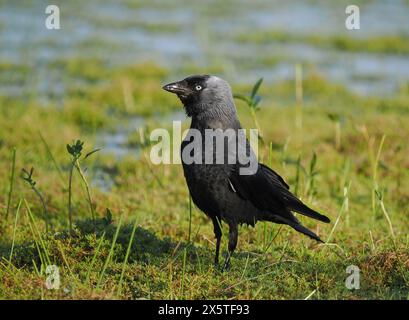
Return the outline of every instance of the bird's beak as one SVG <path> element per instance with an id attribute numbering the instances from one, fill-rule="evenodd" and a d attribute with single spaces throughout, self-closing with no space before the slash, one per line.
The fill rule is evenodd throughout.
<path id="1" fill-rule="evenodd" d="M 164 86 L 163 85 L 163 89 L 169 92 L 174 93 L 180 95 L 185 95 L 189 93 L 190 91 L 183 83 L 182 81 L 178 81 L 180 82 L 176 82 L 168 84 Z"/>

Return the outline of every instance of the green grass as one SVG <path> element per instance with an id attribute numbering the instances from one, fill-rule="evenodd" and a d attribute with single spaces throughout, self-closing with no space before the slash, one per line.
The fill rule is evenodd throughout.
<path id="1" fill-rule="evenodd" d="M 99 130 L 112 130 L 133 115 L 146 117 L 146 133 L 158 126 L 170 128 L 172 123 L 158 121 L 158 114 L 179 110 L 179 102 L 160 88 L 171 77 L 168 71 L 154 64 L 113 67 L 105 61 L 74 58 L 51 63 L 49 68 L 61 67 L 67 84 L 67 93 L 62 100 L 45 107 L 34 96 L 14 97 L 0 96 L 0 175 L 5 178 L 0 195 L 1 216 L 0 225 L 0 299 L 97 299 L 101 298 L 196 299 L 305 299 L 408 299 L 409 247 L 407 232 L 409 225 L 409 168 L 408 151 L 409 92 L 407 84 L 391 97 L 360 97 L 314 73 L 303 71 L 301 111 L 295 97 L 295 85 L 293 80 L 259 86 L 259 94 L 263 97 L 256 114 L 243 102 L 237 99 L 237 108 L 244 127 L 253 128 L 255 117 L 263 133 L 264 144 L 260 145 L 260 159 L 277 170 L 305 202 L 332 218 L 331 224 L 325 225 L 300 216 L 301 221 L 330 242 L 326 245 L 320 245 L 284 226 L 260 223 L 254 228 L 240 227 L 238 250 L 233 257 L 231 270 L 223 273 L 213 266 L 215 240 L 210 220 L 188 201 L 189 197 L 180 165 L 155 166 L 148 161 L 150 146 L 140 141 L 139 133 L 130 134 L 129 145 L 141 150 L 141 157 L 126 156 L 119 159 L 101 152 L 81 158 L 81 171 L 74 169 L 71 189 L 67 185 L 73 161 L 65 146 L 78 139 L 85 141 L 82 151 L 84 155 L 98 147 L 96 136 Z M 112 174 L 114 188 L 106 192 L 93 186 L 93 171 L 96 167 Z M 361 269 L 361 289 L 352 291 L 345 288 L 346 267 L 353 264 Z M 61 285 L 60 290 L 47 290 L 45 268 L 50 263 L 60 267 Z M 44 199 L 47 215 L 38 196 L 20 176 L 21 169 L 35 167 L 35 186 Z M 253 84 L 239 85 L 233 83 L 234 92 L 244 94 L 251 92 Z M 69 191 L 72 197 L 71 207 L 73 231 L 69 233 L 68 206 Z M 224 225 L 222 248 L 226 256 L 227 229 Z M 294 119 L 301 112 L 302 126 L 298 128 Z M 15 169 L 12 192 L 9 179 Z M 302 137 L 302 145 L 297 140 L 298 134 Z M 13 161 L 13 148 L 16 148 L 16 157 Z"/>

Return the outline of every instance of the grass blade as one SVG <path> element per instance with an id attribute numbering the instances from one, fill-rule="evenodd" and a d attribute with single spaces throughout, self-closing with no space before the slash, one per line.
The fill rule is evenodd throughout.
<path id="1" fill-rule="evenodd" d="M 87 198 L 89 204 L 91 216 L 91 217 L 94 223 L 95 221 L 95 212 L 91 194 L 91 191 L 87 180 L 79 164 L 78 159 L 77 160 L 75 163 L 75 166 L 82 180 L 86 190 Z"/>
<path id="2" fill-rule="evenodd" d="M 93 268 L 97 257 L 101 248 L 103 242 L 105 238 L 105 231 L 104 231 L 98 243 L 97 247 L 95 251 L 92 259 L 86 274 L 85 283 L 88 283 L 91 271 Z"/>
<path id="3" fill-rule="evenodd" d="M 253 100 L 257 93 L 263 81 L 263 78 L 260 78 L 256 83 L 253 88 L 251 94 L 251 100 Z"/>
<path id="4" fill-rule="evenodd" d="M 344 199 L 340 210 L 336 220 L 330 233 L 327 239 L 326 243 L 329 243 L 332 238 L 334 232 L 338 224 L 343 213 L 346 209 L 348 206 L 349 199 L 348 196 L 351 183 L 350 181 L 348 185 L 348 186 L 344 188 Z"/>
<path id="5" fill-rule="evenodd" d="M 133 227 L 129 243 L 127 249 L 125 257 L 123 264 L 119 282 L 117 294 L 119 295 L 121 291 L 121 286 L 127 263 L 132 246 L 132 245 L 134 238 L 135 233 L 137 226 L 137 221 L 135 221 Z"/>
<path id="6" fill-rule="evenodd" d="M 316 293 L 317 289 L 315 289 L 305 298 L 304 299 L 304 300 L 308 300 Z"/>
<path id="7" fill-rule="evenodd" d="M 64 177 L 62 171 L 60 167 L 56 161 L 53 155 L 49 146 L 44 138 L 41 133 L 40 131 L 39 134 L 41 140 L 44 145 L 47 152 L 57 171 L 63 185 L 64 185 Z"/>
<path id="8" fill-rule="evenodd" d="M 383 195 L 379 192 L 377 192 L 378 197 L 381 208 L 384 215 L 387 221 L 392 238 L 392 239 L 395 245 L 395 239 L 396 239 L 392 224 L 390 217 L 388 213 L 384 204 L 383 197 Z"/>
<path id="9" fill-rule="evenodd" d="M 15 170 L 16 154 L 16 150 L 17 149 L 13 148 L 12 153 L 12 164 L 10 180 L 10 185 L 8 195 L 8 199 L 7 203 L 5 219 L 7 220 L 10 209 L 11 199 L 13 190 L 14 182 Z"/>
<path id="10" fill-rule="evenodd" d="M 16 231 L 17 227 L 17 223 L 19 215 L 20 209 L 22 202 L 21 198 L 20 200 L 17 207 L 16 212 L 13 231 L 13 236 L 11 248 L 10 252 L 9 261 L 11 264 L 13 252 L 15 243 Z"/>
<path id="11" fill-rule="evenodd" d="M 183 299 L 184 295 L 184 291 L 185 277 L 186 266 L 187 252 L 187 248 L 184 248 L 183 259 L 182 275 L 181 282 L 181 293 L 180 295 Z"/>
<path id="12" fill-rule="evenodd" d="M 33 236 L 37 238 L 41 248 L 43 249 L 45 261 L 42 261 L 50 265 L 51 265 L 51 261 L 49 257 L 48 252 L 46 248 L 45 244 L 40 233 L 38 229 L 33 215 L 29 206 L 28 202 L 24 198 L 25 206 L 26 206 L 29 217 L 30 224 L 32 227 Z"/>
<path id="13" fill-rule="evenodd" d="M 112 257 L 116 242 L 118 236 L 122 221 L 122 214 L 119 220 L 117 228 L 113 238 L 110 250 L 106 259 L 104 265 L 97 283 L 96 288 L 98 289 L 101 283 L 108 265 L 110 262 Z"/>
<path id="14" fill-rule="evenodd" d="M 192 200 L 190 192 L 189 193 L 189 230 L 188 239 L 188 243 L 190 243 L 191 239 L 191 229 L 192 223 L 191 225 L 192 219 Z"/>

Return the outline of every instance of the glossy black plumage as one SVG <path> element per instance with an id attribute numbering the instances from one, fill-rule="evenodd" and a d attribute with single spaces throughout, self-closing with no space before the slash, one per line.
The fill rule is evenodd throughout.
<path id="1" fill-rule="evenodd" d="M 240 170 L 244 166 L 238 162 L 231 164 L 227 163 L 227 153 L 223 154 L 224 160 L 223 164 L 205 164 L 206 152 L 210 152 L 216 158 L 216 149 L 206 150 L 204 140 L 200 140 L 188 134 L 181 147 L 182 160 L 185 178 L 193 201 L 213 222 L 216 239 L 216 248 L 215 263 L 218 263 L 219 249 L 222 234 L 220 224 L 224 220 L 229 226 L 229 254 L 226 260 L 225 267 L 229 265 L 230 257 L 237 245 L 238 231 L 238 225 L 244 223 L 254 226 L 257 221 L 269 221 L 281 224 L 286 224 L 298 231 L 318 241 L 322 241 L 316 234 L 304 227 L 292 213 L 293 211 L 326 223 L 330 221 L 326 216 L 322 215 L 308 207 L 289 191 L 289 187 L 283 179 L 273 170 L 264 165 L 256 162 L 256 171 L 249 175 L 243 175 Z M 232 130 L 237 133 L 241 126 L 238 119 L 230 87 L 225 81 L 217 77 L 205 75 L 189 77 L 181 81 L 164 86 L 165 90 L 176 93 L 184 105 L 187 115 L 192 118 L 190 133 L 196 130 L 204 137 L 206 129 L 221 129 L 221 131 Z M 198 158 L 202 160 L 201 163 L 190 163 L 184 158 L 191 149 L 192 143 L 201 148 L 201 153 Z M 237 145 L 250 152 L 251 148 L 247 140 L 241 143 L 236 139 Z"/>

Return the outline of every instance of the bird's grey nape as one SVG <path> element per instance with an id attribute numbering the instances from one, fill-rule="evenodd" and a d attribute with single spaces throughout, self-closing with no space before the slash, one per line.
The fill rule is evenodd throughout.
<path id="1" fill-rule="evenodd" d="M 232 92 L 231 88 L 228 82 L 216 76 L 209 76 L 205 83 L 206 86 L 198 98 L 198 100 L 189 101 L 185 105 L 186 113 L 193 118 L 201 122 L 203 121 L 220 120 L 230 123 L 238 122 L 235 104 L 234 104 Z"/>

